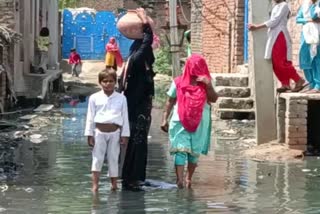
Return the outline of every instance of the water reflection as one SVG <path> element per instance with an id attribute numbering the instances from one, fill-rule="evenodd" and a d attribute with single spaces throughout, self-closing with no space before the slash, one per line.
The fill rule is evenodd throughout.
<path id="1" fill-rule="evenodd" d="M 309 158 L 304 162 L 280 164 L 250 161 L 242 158 L 239 154 L 238 148 L 221 140 L 212 145 L 212 151 L 207 157 L 202 157 L 194 178 L 193 190 L 179 190 L 175 188 L 164 188 L 160 186 L 169 187 L 175 180 L 172 159 L 168 152 L 168 143 L 166 134 L 158 132 L 161 114 L 157 109 L 154 113 L 152 128 L 150 132 L 149 155 L 147 171 L 148 177 L 153 183 L 142 192 L 132 192 L 126 191 L 110 192 L 110 181 L 106 174 L 106 170 L 102 172 L 100 195 L 92 195 L 90 191 L 91 182 L 90 173 L 91 154 L 86 142 L 83 132 L 87 102 L 80 102 L 74 107 L 68 102 L 63 105 L 63 111 L 70 116 L 55 118 L 49 127 L 42 127 L 40 133 L 48 135 L 48 140 L 41 144 L 24 143 L 17 147 L 12 154 L 13 161 L 17 166 L 16 175 L 8 181 L 0 181 L 0 212 L 15 213 L 172 213 L 269 213 L 320 213 L 320 183 L 319 179 L 320 173 L 319 164 L 320 160 L 316 158 Z M 4 185 L 9 186 L 6 191 Z"/>
<path id="2" fill-rule="evenodd" d="M 141 214 L 146 213 L 146 209 L 145 207 L 146 203 L 145 198 L 145 193 L 143 192 L 133 192 L 123 191 L 119 191 L 117 192 L 111 192 L 107 194 L 94 194 L 92 197 L 92 208 L 91 213 L 94 214 L 101 214 L 108 213 L 112 214 L 125 213 L 134 213 Z"/>

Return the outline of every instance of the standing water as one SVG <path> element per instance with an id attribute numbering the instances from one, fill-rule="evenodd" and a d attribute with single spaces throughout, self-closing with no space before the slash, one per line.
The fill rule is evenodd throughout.
<path id="1" fill-rule="evenodd" d="M 90 190 L 91 185 L 90 170 L 91 155 L 90 150 L 83 135 L 87 103 L 79 103 L 75 108 L 66 103 L 61 110 L 71 115 L 70 117 L 43 118 L 50 121 L 50 125 L 41 128 L 39 132 L 47 136 L 47 140 L 40 144 L 24 143 L 14 151 L 14 159 L 17 165 L 22 166 L 17 168 L 15 176 L 0 181 L 0 213 L 42 214 L 47 213 L 80 213 L 140 213 L 242 213 L 267 213 L 291 213 L 320 213 L 320 169 L 318 170 L 320 160 L 316 158 L 309 159 L 303 162 L 277 164 L 251 161 L 241 157 L 237 145 L 228 143 L 230 140 L 216 140 L 209 155 L 201 158 L 194 180 L 193 188 L 179 190 L 169 185 L 156 188 L 149 187 L 143 192 L 134 192 L 124 191 L 110 192 L 110 185 L 105 166 L 102 175 L 100 191 L 99 195 L 93 196 Z M 154 110 L 152 127 L 150 132 L 149 153 L 147 177 L 160 183 L 173 183 L 175 178 L 172 161 L 168 151 L 167 135 L 159 130 L 161 115 L 161 110 Z"/>

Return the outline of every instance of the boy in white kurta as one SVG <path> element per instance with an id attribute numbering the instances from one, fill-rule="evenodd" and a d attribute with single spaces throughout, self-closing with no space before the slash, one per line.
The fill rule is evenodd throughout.
<path id="1" fill-rule="evenodd" d="M 271 59 L 273 67 L 274 72 L 278 79 L 281 83 L 281 87 L 276 90 L 280 93 L 285 92 L 291 90 L 295 92 L 301 91 L 305 82 L 298 74 L 291 61 L 292 57 L 292 47 L 291 40 L 287 26 L 289 15 L 290 17 L 290 10 L 288 5 L 285 0 L 274 0 L 275 4 L 272 10 L 270 19 L 263 23 L 258 25 L 254 24 L 249 24 L 249 30 L 253 31 L 264 28 L 268 28 L 268 37 L 266 45 L 265 55 L 265 59 Z M 290 80 L 293 80 L 296 84 L 292 90 L 290 87 Z"/>
<path id="2" fill-rule="evenodd" d="M 108 163 L 109 173 L 112 185 L 111 190 L 117 190 L 117 179 L 119 175 L 119 164 L 120 144 L 126 144 L 130 135 L 127 105 L 127 101 L 125 96 L 115 91 L 116 79 L 116 72 L 112 70 L 105 70 L 99 74 L 99 83 L 102 88 L 102 90 L 90 96 L 89 100 L 86 125 L 85 132 L 85 136 L 88 136 L 88 142 L 89 146 L 93 147 L 92 152 L 92 191 L 94 192 L 98 191 L 100 174 L 106 153 Z"/>

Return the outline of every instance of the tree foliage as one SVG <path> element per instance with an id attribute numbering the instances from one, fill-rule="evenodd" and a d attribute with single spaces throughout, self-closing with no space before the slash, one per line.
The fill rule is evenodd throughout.
<path id="1" fill-rule="evenodd" d="M 62 9 L 60 10 L 67 8 L 73 8 L 77 7 L 77 2 L 78 4 L 79 0 L 59 0 L 59 9 Z"/>
<path id="2" fill-rule="evenodd" d="M 156 60 L 155 61 L 154 68 L 157 73 L 163 74 L 171 76 L 172 75 L 171 66 L 171 55 L 169 46 L 161 46 L 161 48 L 160 49 L 156 51 L 155 56 Z"/>

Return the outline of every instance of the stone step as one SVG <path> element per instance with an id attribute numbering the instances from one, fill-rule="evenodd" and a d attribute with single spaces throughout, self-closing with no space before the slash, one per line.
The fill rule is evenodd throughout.
<path id="1" fill-rule="evenodd" d="M 254 107 L 254 100 L 251 98 L 234 98 L 220 97 L 217 102 L 217 105 L 218 109 L 253 109 Z"/>
<path id="2" fill-rule="evenodd" d="M 224 120 L 235 119 L 241 120 L 244 119 L 251 119 L 249 120 L 255 119 L 255 109 L 251 108 L 253 109 L 218 109 L 216 110 L 216 114 L 219 118 Z"/>
<path id="3" fill-rule="evenodd" d="M 216 87 L 217 86 L 223 86 L 242 87 L 248 87 L 249 85 L 249 78 L 247 74 L 229 73 L 223 74 L 219 73 L 212 73 L 211 75 L 214 81 Z"/>
<path id="4" fill-rule="evenodd" d="M 216 87 L 215 88 L 216 92 L 218 93 L 219 97 L 224 97 L 241 98 L 250 97 L 251 93 L 251 89 L 247 87 L 238 87 L 222 86 L 218 86 Z"/>

